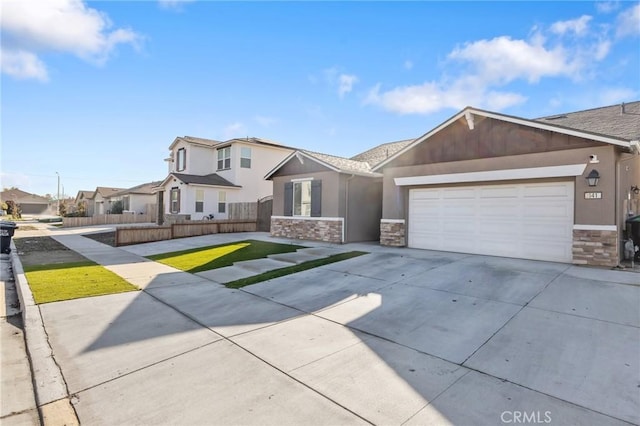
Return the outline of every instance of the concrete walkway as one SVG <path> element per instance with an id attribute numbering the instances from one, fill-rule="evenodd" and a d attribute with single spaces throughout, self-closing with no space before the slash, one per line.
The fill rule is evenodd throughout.
<path id="1" fill-rule="evenodd" d="M 79 419 L 83 424 L 486 424 L 514 423 L 514 416 L 530 415 L 553 424 L 640 425 L 640 310 L 640 281 L 637 274 L 577 267 L 571 265 L 405 249 L 392 249 L 366 244 L 344 245 L 306 244 L 322 250 L 368 250 L 370 254 L 232 291 L 207 279 L 150 262 L 139 255 L 212 244 L 249 238 L 246 234 L 227 234 L 121 248 L 112 248 L 79 236 L 56 235 L 57 240 L 143 288 L 139 291 L 39 305 L 49 339 Z M 274 239 L 256 234 L 253 238 Z"/>

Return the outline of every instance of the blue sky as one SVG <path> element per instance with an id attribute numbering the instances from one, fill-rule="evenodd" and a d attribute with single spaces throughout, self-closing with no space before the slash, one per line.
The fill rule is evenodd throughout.
<path id="1" fill-rule="evenodd" d="M 188 135 L 223 140 L 233 137 L 257 136 L 300 148 L 349 157 L 381 143 L 416 137 L 428 131 L 467 105 L 529 118 L 636 100 L 640 98 L 640 2 L 255 2 L 157 1 L 3 0 L 1 54 L 1 184 L 40 194 L 57 192 L 57 171 L 67 195 L 98 186 L 129 187 L 165 177 L 167 149 L 176 136 Z"/>

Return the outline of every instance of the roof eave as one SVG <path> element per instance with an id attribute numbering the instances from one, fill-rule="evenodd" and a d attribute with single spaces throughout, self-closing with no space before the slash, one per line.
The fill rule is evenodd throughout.
<path id="1" fill-rule="evenodd" d="M 543 123 L 533 120 L 524 119 L 477 109 L 472 107 L 467 107 L 456 114 L 436 127 L 415 140 L 404 148 L 372 168 L 372 171 L 377 171 L 385 165 L 397 158 L 440 131 L 469 113 L 498 120 L 535 128 L 597 141 L 631 149 L 631 144 L 630 142 L 620 138 L 609 137 L 556 125 Z"/>

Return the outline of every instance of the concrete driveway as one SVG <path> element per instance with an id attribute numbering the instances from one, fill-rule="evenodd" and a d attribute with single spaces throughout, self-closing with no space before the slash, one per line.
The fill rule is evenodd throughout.
<path id="1" fill-rule="evenodd" d="M 70 238 L 59 240 L 101 262 L 126 278 L 145 281 L 143 291 L 40 305 L 48 337 L 81 424 L 243 424 L 450 424 L 471 425 L 525 423 L 610 425 L 640 422 L 640 274 L 584 268 L 561 264 L 352 244 L 336 247 L 340 250 L 366 249 L 371 254 L 233 291 L 213 282 L 178 271 L 159 268 L 136 255 L 162 249 L 158 244 L 118 249 Z M 204 245 L 217 242 L 213 237 L 195 239 Z"/>

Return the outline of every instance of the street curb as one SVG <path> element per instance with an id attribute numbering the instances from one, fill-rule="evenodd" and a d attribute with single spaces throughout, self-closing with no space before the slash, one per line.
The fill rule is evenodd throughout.
<path id="1" fill-rule="evenodd" d="M 61 400 L 69 400 L 68 391 L 61 371 L 53 357 L 53 352 L 48 339 L 39 307 L 36 305 L 14 243 L 12 240 L 10 257 L 17 291 L 20 303 L 23 322 L 27 354 L 29 358 L 34 385 L 36 404 L 42 415 L 42 407 L 53 402 Z M 74 416 L 68 415 L 63 424 L 78 424 L 78 420 L 73 409 L 70 409 Z M 45 424 L 49 423 L 45 419 Z"/>

